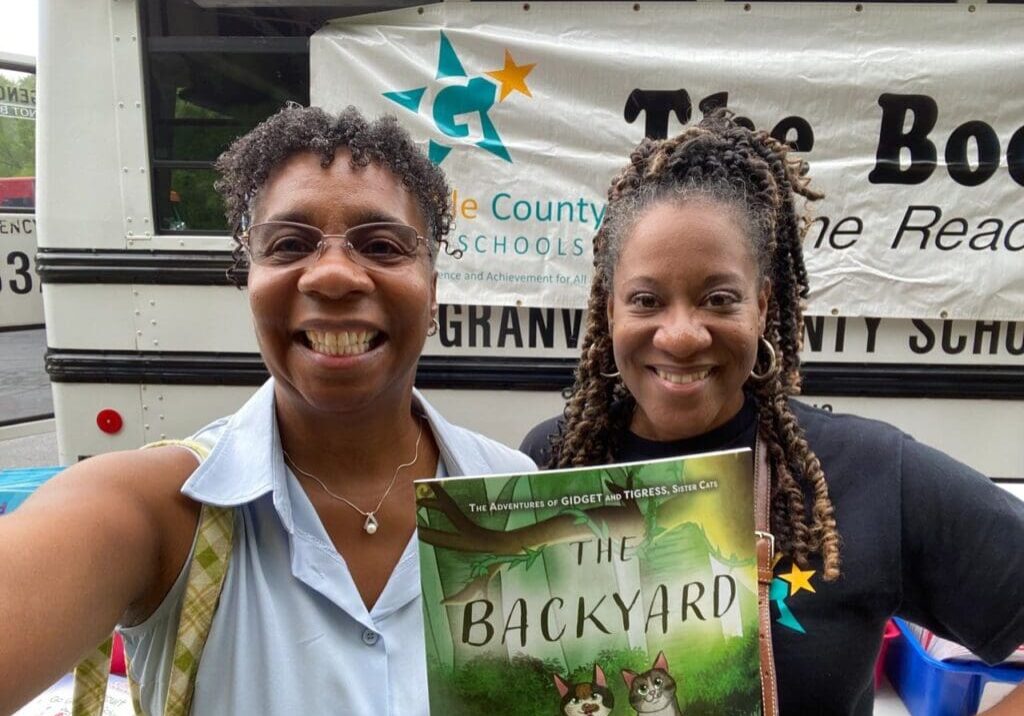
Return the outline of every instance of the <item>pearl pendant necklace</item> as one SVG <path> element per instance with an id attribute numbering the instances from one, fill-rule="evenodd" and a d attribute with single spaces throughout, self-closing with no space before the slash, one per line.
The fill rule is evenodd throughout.
<path id="1" fill-rule="evenodd" d="M 371 535 L 376 533 L 378 529 L 378 522 L 373 512 L 366 514 L 366 519 L 363 528 L 366 533 Z"/>
<path id="2" fill-rule="evenodd" d="M 298 466 L 285 450 L 281 450 L 287 463 L 298 473 L 316 482 L 328 496 L 347 505 L 357 512 L 365 517 L 363 528 L 367 535 L 374 535 L 378 530 L 380 525 L 376 515 L 384 501 L 390 493 L 395 484 L 401 470 L 416 463 L 418 459 L 420 444 L 423 433 L 423 419 L 421 418 L 420 426 L 415 445 L 415 452 L 411 461 L 399 465 L 395 470 L 390 482 L 373 509 L 368 511 L 362 509 L 346 498 L 333 492 L 322 480 Z"/>

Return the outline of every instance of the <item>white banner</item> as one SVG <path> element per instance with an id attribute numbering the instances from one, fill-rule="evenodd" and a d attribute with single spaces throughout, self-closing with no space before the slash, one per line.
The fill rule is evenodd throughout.
<path id="1" fill-rule="evenodd" d="M 1024 13 L 1014 6 L 830 4 L 652 3 L 449 3 L 335 21 L 312 37 L 311 102 L 335 112 L 352 103 L 370 115 L 394 113 L 446 172 L 454 189 L 457 224 L 452 241 L 465 252 L 461 261 L 441 260 L 441 300 L 451 303 L 557 307 L 584 307 L 591 270 L 590 239 L 603 217 L 606 185 L 641 137 L 674 134 L 717 104 L 793 143 L 810 165 L 813 185 L 828 195 L 818 206 L 804 246 L 812 284 L 811 314 L 903 318 L 1013 320 L 1024 317 L 1024 45 Z"/>

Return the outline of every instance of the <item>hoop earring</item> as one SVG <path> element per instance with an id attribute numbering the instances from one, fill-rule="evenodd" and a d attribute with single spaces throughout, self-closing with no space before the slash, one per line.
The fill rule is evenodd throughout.
<path id="1" fill-rule="evenodd" d="M 776 374 L 778 368 L 776 350 L 770 341 L 762 335 L 759 338 L 758 346 L 764 345 L 768 353 L 769 359 L 767 368 L 761 373 L 756 373 L 757 363 L 755 359 L 755 364 L 750 373 L 750 377 L 757 382 L 762 382 L 769 379 Z"/>
<path id="2" fill-rule="evenodd" d="M 621 377 L 621 371 L 617 369 L 617 365 L 616 368 L 613 372 L 603 372 L 599 371 L 598 374 L 602 377 L 609 379 L 613 379 Z"/>
<path id="3" fill-rule="evenodd" d="M 439 323 L 435 315 L 431 318 L 431 322 L 427 332 L 427 336 L 433 336 L 437 334 L 439 330 Z"/>

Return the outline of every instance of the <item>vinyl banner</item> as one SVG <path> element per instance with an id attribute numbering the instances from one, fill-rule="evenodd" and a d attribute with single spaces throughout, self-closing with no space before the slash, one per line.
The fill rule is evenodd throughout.
<path id="1" fill-rule="evenodd" d="M 1024 50 L 1024 13 L 1014 6 L 690 3 L 447 3 L 334 21 L 312 37 L 311 103 L 336 111 L 354 104 L 370 115 L 395 114 L 451 179 L 457 224 L 451 240 L 464 256 L 439 261 L 441 299 L 448 303 L 567 308 L 586 306 L 591 270 L 591 238 L 604 217 L 606 187 L 639 139 L 672 135 L 718 105 L 787 142 L 809 163 L 812 185 L 827 195 L 814 206 L 805 246 L 812 287 L 808 310 L 813 314 L 861 317 L 995 320 L 1019 320 L 1024 312 Z"/>

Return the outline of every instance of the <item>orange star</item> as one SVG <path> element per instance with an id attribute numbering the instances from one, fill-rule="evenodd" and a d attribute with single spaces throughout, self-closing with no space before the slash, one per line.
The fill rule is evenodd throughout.
<path id="1" fill-rule="evenodd" d="M 794 564 L 788 574 L 780 574 L 778 577 L 790 583 L 790 596 L 794 595 L 802 589 L 805 589 L 810 592 L 815 593 L 816 591 L 809 581 L 811 577 L 815 574 L 815 570 L 800 570 L 798 566 Z"/>
<path id="2" fill-rule="evenodd" d="M 525 78 L 537 64 L 516 65 L 510 53 L 506 48 L 504 58 L 504 67 L 500 70 L 491 71 L 486 73 L 500 82 L 501 90 L 499 101 L 503 101 L 513 90 L 518 91 L 529 97 L 533 97 L 526 83 Z"/>

